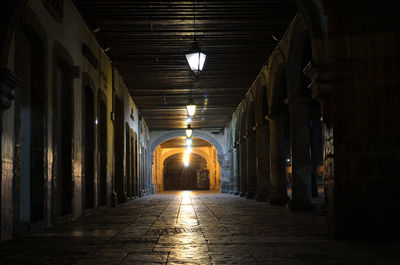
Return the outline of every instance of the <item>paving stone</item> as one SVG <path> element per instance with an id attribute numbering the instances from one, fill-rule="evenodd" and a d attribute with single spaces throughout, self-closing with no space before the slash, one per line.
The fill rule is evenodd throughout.
<path id="1" fill-rule="evenodd" d="M 81 265 L 134 264 L 257 264 L 292 265 L 400 265 L 400 246 L 334 241 L 329 236 L 324 218 L 314 214 L 293 212 L 285 208 L 272 206 L 267 203 L 261 203 L 231 195 L 202 192 L 170 192 L 140 198 L 114 208 L 106 209 L 95 215 L 89 216 L 50 228 L 46 231 L 7 241 L 0 245 L 0 265 L 39 264 L 77 264 Z"/>

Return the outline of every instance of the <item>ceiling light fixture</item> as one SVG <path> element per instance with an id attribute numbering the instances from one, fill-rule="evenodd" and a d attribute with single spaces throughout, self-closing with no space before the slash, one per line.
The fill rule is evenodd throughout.
<path id="1" fill-rule="evenodd" d="M 195 31 L 196 24 L 195 7 L 195 0 L 193 2 L 193 41 L 191 49 L 185 54 L 186 59 L 189 66 L 192 72 L 194 72 L 196 76 L 197 75 L 202 71 L 206 58 L 206 54 L 202 53 L 202 51 L 197 41 L 196 42 Z"/>
<path id="2" fill-rule="evenodd" d="M 193 130 L 190 125 L 191 124 L 189 124 L 186 129 L 186 136 L 189 138 L 192 136 Z"/>
<path id="3" fill-rule="evenodd" d="M 189 101 L 187 105 L 186 106 L 187 112 L 190 118 L 192 118 L 195 114 L 196 110 L 196 106 L 193 100 L 192 96 L 190 96 L 189 99 Z"/>

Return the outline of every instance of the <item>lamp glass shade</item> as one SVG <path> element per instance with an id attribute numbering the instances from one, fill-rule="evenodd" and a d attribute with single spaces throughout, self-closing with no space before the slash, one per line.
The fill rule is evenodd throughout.
<path id="1" fill-rule="evenodd" d="M 195 115 L 196 109 L 196 105 L 192 102 L 191 102 L 187 105 L 186 106 L 187 112 L 189 116 L 189 117 L 193 117 Z"/>
<path id="2" fill-rule="evenodd" d="M 207 55 L 199 51 L 196 52 L 190 53 L 189 53 L 185 55 L 190 68 L 193 72 L 197 73 L 201 71 L 202 71 L 205 62 L 206 56 Z"/>
<path id="3" fill-rule="evenodd" d="M 193 130 L 192 129 L 190 125 L 188 125 L 188 127 L 186 129 L 186 136 L 190 138 L 192 135 Z"/>

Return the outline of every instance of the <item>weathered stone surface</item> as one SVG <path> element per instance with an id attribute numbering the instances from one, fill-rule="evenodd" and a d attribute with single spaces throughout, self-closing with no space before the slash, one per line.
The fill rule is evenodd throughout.
<path id="1" fill-rule="evenodd" d="M 289 265 L 298 264 L 306 265 L 337 264 L 351 265 L 363 264 L 397 264 L 400 259 L 400 246 L 342 242 L 330 240 L 324 219 L 314 214 L 294 212 L 287 209 L 238 197 L 233 195 L 186 191 L 177 193 L 165 193 L 141 198 L 116 208 L 106 209 L 99 214 L 90 216 L 48 229 L 47 231 L 7 241 L 0 246 L 0 264 L 77 264 L 81 265 L 98 264 L 267 264 Z"/>

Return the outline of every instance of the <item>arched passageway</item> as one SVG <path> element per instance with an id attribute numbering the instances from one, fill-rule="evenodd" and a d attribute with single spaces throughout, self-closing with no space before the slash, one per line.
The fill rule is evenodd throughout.
<path id="1" fill-rule="evenodd" d="M 207 168 L 207 163 L 206 159 L 199 155 L 195 153 L 189 154 L 189 160 L 187 165 L 185 165 L 184 160 L 185 153 L 178 153 L 167 157 L 164 161 L 163 165 L 164 167 L 163 172 L 163 176 L 164 190 L 196 190 L 200 189 L 205 190 L 209 190 L 210 186 L 209 170 Z"/>
<path id="2" fill-rule="evenodd" d="M 204 189 L 216 191 L 220 191 L 221 187 L 221 168 L 218 161 L 216 148 L 208 142 L 200 138 L 196 137 L 192 138 L 192 142 L 190 152 L 187 151 L 187 146 L 184 137 L 175 137 L 164 142 L 157 146 L 153 155 L 153 183 L 155 191 L 160 192 L 164 190 L 178 189 L 179 190 L 184 189 L 188 190 L 193 189 Z M 183 158 L 187 152 L 189 161 L 185 166 Z"/>
<path id="3" fill-rule="evenodd" d="M 162 147 L 165 141 L 184 135 L 185 106 L 188 95 L 199 108 L 193 121 L 194 137 L 200 138 L 212 145 L 192 149 L 193 158 L 199 155 L 205 159 L 209 175 L 209 190 L 227 192 L 287 207 L 297 211 L 317 211 L 325 215 L 335 237 L 360 240 L 400 238 L 398 210 L 400 114 L 398 101 L 400 62 L 398 15 L 395 8 L 371 1 L 333 1 L 315 0 L 249 1 L 195 2 L 178 1 L 171 6 L 160 1 L 147 5 L 137 1 L 50 1 L 4 0 L 0 5 L 0 239 L 8 239 L 34 228 L 38 229 L 96 212 L 100 206 L 114 206 L 136 197 L 164 190 L 165 186 L 163 171 L 169 160 L 182 150 L 177 147 Z M 187 73 L 182 52 L 190 46 L 192 38 L 201 43 L 208 58 L 202 75 Z M 186 23 L 191 12 L 198 22 Z"/>

